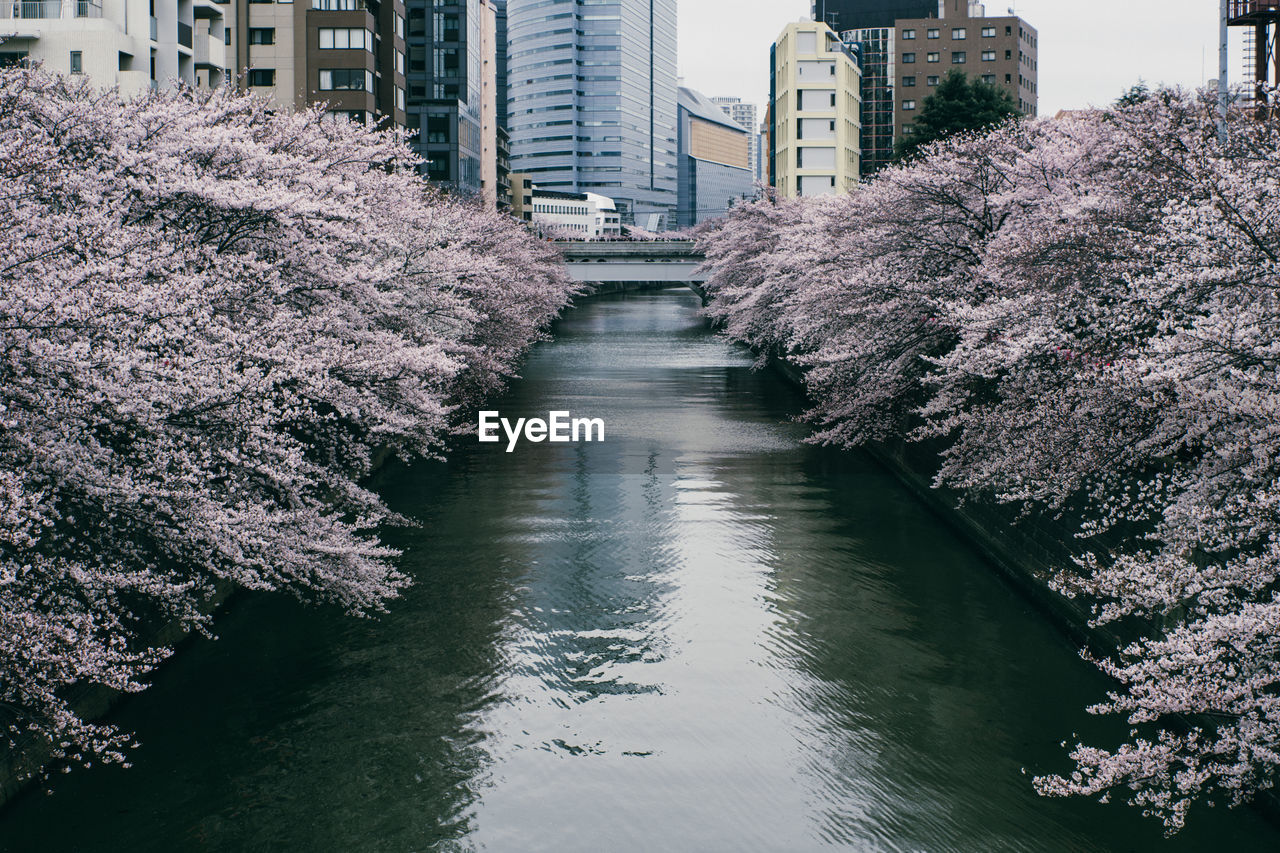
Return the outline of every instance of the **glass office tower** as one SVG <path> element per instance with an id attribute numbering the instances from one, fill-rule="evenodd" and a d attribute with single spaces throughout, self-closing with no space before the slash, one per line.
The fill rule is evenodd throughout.
<path id="1" fill-rule="evenodd" d="M 409 127 L 419 129 L 417 149 L 426 162 L 429 179 L 461 191 L 478 192 L 481 186 L 481 93 L 483 56 L 479 48 L 481 41 L 480 0 L 407 0 L 408 92 Z"/>
<path id="2" fill-rule="evenodd" d="M 528 173 L 540 188 L 573 193 L 591 192 L 614 198 L 623 222 L 654 230 L 671 226 L 677 199 L 677 157 L 676 0 L 607 0 L 586 4 L 570 0 L 508 0 L 508 117 L 512 172 Z"/>
<path id="3" fill-rule="evenodd" d="M 826 23 L 836 33 L 852 29 L 875 28 L 892 28 L 896 19 L 935 17 L 939 15 L 939 0 L 812 0 L 812 19 Z"/>
<path id="4" fill-rule="evenodd" d="M 893 161 L 894 153 L 895 127 L 895 30 L 891 28 L 869 28 L 841 32 L 843 42 L 855 50 L 862 72 L 861 95 L 861 176 L 865 179 Z"/>

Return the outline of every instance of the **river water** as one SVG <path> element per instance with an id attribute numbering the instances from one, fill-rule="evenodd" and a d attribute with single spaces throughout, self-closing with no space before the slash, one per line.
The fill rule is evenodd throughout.
<path id="1" fill-rule="evenodd" d="M 421 528 L 391 533 L 417 583 L 381 620 L 359 620 L 277 596 L 242 597 L 218 622 L 219 641 L 194 641 L 158 674 L 154 688 L 124 703 L 112 718 L 138 733 L 135 767 L 76 770 L 0 811 L 0 849 L 37 851 L 468 850 L 513 851 L 1240 851 L 1280 849 L 1280 835 L 1249 810 L 1202 810 L 1172 842 L 1128 807 L 1038 798 L 1030 776 L 1068 768 L 1061 742 L 1115 730 L 1082 711 L 1107 685 L 1056 631 L 890 477 L 862 456 L 805 446 L 798 395 L 770 372 L 751 372 L 749 356 L 706 331 L 689 292 L 672 290 L 586 300 L 557 325 L 555 342 L 540 346 L 499 408 L 506 417 L 539 416 L 554 408 L 606 420 L 604 444 L 468 445 L 447 463 L 388 469 L 377 484 L 397 508 L 423 521 Z"/>

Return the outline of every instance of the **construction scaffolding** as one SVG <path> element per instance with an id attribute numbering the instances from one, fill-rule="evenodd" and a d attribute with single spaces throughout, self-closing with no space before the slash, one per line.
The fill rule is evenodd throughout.
<path id="1" fill-rule="evenodd" d="M 1280 84 L 1280 56 L 1276 49 L 1276 35 L 1280 28 L 1280 0 L 1227 0 L 1227 24 L 1231 27 L 1252 28 L 1252 35 L 1246 37 L 1244 54 L 1245 58 L 1244 78 L 1254 80 L 1250 105 L 1261 118 L 1276 112 L 1275 94 L 1269 90 L 1276 84 Z M 1274 79 L 1271 72 L 1274 65 L 1275 71 Z"/>

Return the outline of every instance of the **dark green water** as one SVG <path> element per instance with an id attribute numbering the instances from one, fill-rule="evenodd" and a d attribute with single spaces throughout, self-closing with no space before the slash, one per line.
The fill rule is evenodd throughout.
<path id="1" fill-rule="evenodd" d="M 607 420 L 607 442 L 595 445 L 468 446 L 449 463 L 387 471 L 380 485 L 396 507 L 423 520 L 422 528 L 392 534 L 418 584 L 378 622 L 269 596 L 241 598 L 219 623 L 220 641 L 193 643 L 159 673 L 153 690 L 122 705 L 113 719 L 139 733 L 135 767 L 76 771 L 0 810 L 0 848 L 27 851 L 484 850 L 497 851 L 1257 851 L 1280 849 L 1280 835 L 1248 811 L 1206 810 L 1173 842 L 1126 807 L 1038 798 L 1029 774 L 1067 768 L 1060 741 L 1107 728 L 1082 711 L 1107 685 L 1043 619 L 882 471 L 861 457 L 801 445 L 805 429 L 786 420 L 802 406 L 792 390 L 704 330 L 690 293 L 668 291 L 587 301 L 558 326 L 556 342 L 539 347 L 500 410 L 510 418 L 563 409 Z"/>

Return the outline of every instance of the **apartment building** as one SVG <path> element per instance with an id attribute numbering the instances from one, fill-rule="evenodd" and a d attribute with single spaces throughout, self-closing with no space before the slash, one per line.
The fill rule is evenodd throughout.
<path id="1" fill-rule="evenodd" d="M 789 198 L 845 193 L 858 182 L 860 175 L 860 102 L 861 74 L 853 52 L 824 23 L 809 21 L 788 24 L 772 48 L 770 159 L 772 181 L 780 195 Z"/>
<path id="2" fill-rule="evenodd" d="M 293 109 L 324 101 L 330 112 L 362 122 L 406 125 L 405 55 L 405 7 L 400 0 L 233 0 L 235 26 L 231 41 L 240 88 L 270 97 L 280 108 Z"/>
<path id="3" fill-rule="evenodd" d="M 912 123 L 924 101 L 952 68 L 1008 91 L 1022 115 L 1035 116 L 1038 110 L 1038 32 L 1016 15 L 986 17 L 984 5 L 970 0 L 939 0 L 939 17 L 897 19 L 894 27 L 897 46 L 895 139 L 901 139 L 904 129 Z"/>
<path id="4" fill-rule="evenodd" d="M 754 176 L 750 161 L 750 131 L 738 123 L 718 105 L 701 93 L 681 86 L 678 91 L 679 124 L 678 133 L 679 160 L 677 226 L 683 228 L 726 215 L 732 207 L 754 197 Z"/>
<path id="5" fill-rule="evenodd" d="M 102 87 L 117 86 L 126 97 L 180 82 L 197 86 L 218 86 L 228 80 L 228 69 L 234 65 L 226 40 L 233 9 L 211 0 L 5 0 L 0 3 L 0 65 L 29 60 L 40 62 L 47 70 L 68 75 L 84 75 Z"/>

